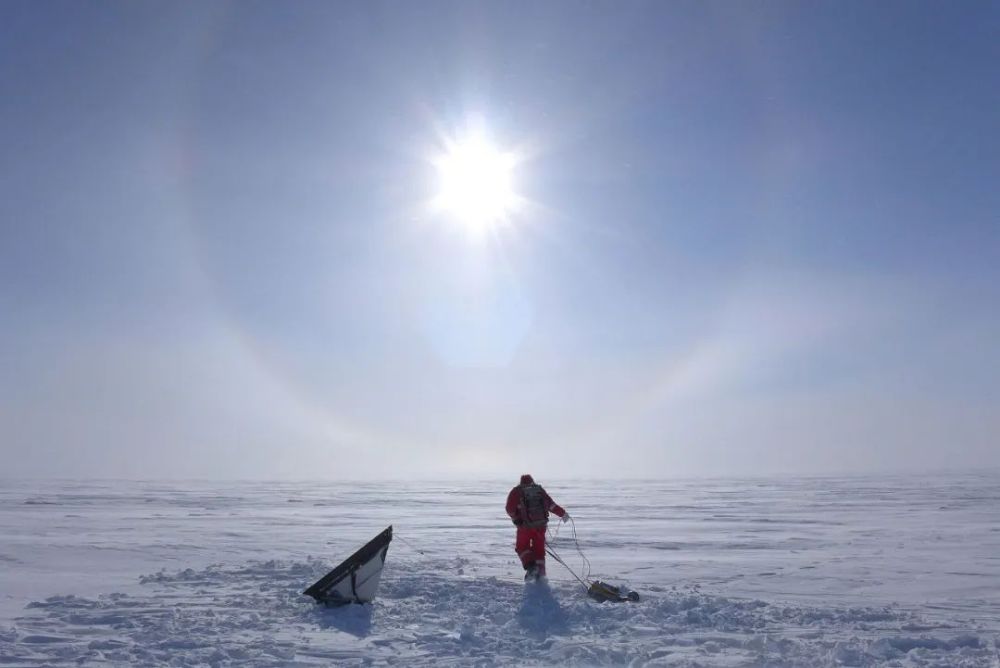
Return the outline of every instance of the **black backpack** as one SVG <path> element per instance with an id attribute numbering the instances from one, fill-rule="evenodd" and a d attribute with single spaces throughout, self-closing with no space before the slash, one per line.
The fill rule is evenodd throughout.
<path id="1" fill-rule="evenodd" d="M 548 516 L 548 512 L 545 502 L 545 494 L 543 488 L 537 484 L 530 484 L 521 486 L 521 507 L 523 517 L 527 526 L 538 526 L 547 522 Z"/>

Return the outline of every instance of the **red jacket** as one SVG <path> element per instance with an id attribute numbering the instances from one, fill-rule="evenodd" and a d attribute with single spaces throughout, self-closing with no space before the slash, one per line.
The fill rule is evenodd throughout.
<path id="1" fill-rule="evenodd" d="M 524 474 L 521 478 L 521 484 L 512 488 L 507 498 L 506 511 L 517 526 L 534 527 L 542 527 L 547 524 L 549 511 L 562 518 L 566 514 L 564 509 L 554 502 L 545 490 L 534 482 L 530 475 Z M 527 503 L 532 497 L 540 508 L 529 508 Z M 526 497 L 525 491 L 529 491 Z M 535 516 L 531 516 L 533 510 Z"/>

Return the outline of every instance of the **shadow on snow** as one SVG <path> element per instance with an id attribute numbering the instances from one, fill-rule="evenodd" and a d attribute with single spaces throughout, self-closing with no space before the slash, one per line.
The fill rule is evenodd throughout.
<path id="1" fill-rule="evenodd" d="M 558 602 L 554 597 L 548 585 L 544 583 L 533 583 L 525 586 L 521 606 L 517 615 L 520 625 L 530 633 L 542 635 L 565 633 L 568 625 L 566 614 Z"/>
<path id="2" fill-rule="evenodd" d="M 329 607 L 317 604 L 313 612 L 317 625 L 321 628 L 328 629 L 332 628 L 351 635 L 361 638 L 368 636 L 372 632 L 374 610 L 371 604 L 351 604 L 343 606 Z"/>

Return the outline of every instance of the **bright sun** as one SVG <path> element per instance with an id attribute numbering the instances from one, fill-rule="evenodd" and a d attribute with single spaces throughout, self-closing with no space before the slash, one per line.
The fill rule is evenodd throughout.
<path id="1" fill-rule="evenodd" d="M 482 138 L 476 137 L 451 146 L 447 154 L 435 161 L 441 180 L 441 189 L 436 201 L 441 208 L 451 213 L 468 225 L 478 228 L 485 227 L 502 220 L 514 209 L 517 199 L 511 185 L 511 172 L 515 162 L 513 155 L 501 151 Z"/>

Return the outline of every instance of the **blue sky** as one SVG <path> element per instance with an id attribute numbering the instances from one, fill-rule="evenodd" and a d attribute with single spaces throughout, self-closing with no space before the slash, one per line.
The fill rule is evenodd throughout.
<path id="1" fill-rule="evenodd" d="M 9 474 L 35 476 L 253 477 L 490 476 L 533 470 L 541 476 L 812 473 L 1000 466 L 1000 293 L 998 4 L 986 2 L 512 3 L 62 3 L 6 2 L 0 8 L 0 449 Z M 498 144 L 523 156 L 512 177 L 527 205 L 483 242 L 428 205 L 437 185 L 432 161 L 448 139 L 482 126 Z"/>

